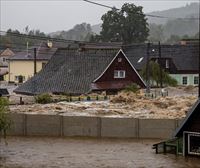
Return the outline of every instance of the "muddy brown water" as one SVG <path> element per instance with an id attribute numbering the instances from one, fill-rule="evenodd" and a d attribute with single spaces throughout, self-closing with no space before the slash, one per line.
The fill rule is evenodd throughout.
<path id="1" fill-rule="evenodd" d="M 94 139 L 72 138 L 59 138 L 25 137 L 8 137 L 8 145 L 6 148 L 1 142 L 0 155 L 0 167 L 3 168 L 191 168 L 200 168 L 200 158 L 184 158 L 181 156 L 177 156 L 170 154 L 165 155 L 163 154 L 155 154 L 155 150 L 151 149 L 153 143 L 159 142 L 159 140 L 136 140 L 130 139 L 126 140 L 106 139 Z"/>

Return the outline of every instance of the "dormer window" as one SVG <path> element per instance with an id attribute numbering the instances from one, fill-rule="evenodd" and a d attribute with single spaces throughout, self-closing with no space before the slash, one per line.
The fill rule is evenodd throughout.
<path id="1" fill-rule="evenodd" d="M 114 73 L 114 78 L 125 78 L 125 70 L 115 70 Z"/>

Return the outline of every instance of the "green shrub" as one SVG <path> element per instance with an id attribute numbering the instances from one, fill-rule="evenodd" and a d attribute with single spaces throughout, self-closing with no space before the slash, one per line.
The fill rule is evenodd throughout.
<path id="1" fill-rule="evenodd" d="M 8 115 L 9 107 L 8 99 L 4 98 L 1 98 L 0 96 L 0 139 L 3 135 L 4 138 L 6 138 L 7 132 L 10 127 L 11 123 L 11 121 Z"/>
<path id="2" fill-rule="evenodd" d="M 46 93 L 45 93 L 35 96 L 35 99 L 36 103 L 45 104 L 53 102 L 53 100 L 50 94 Z"/>
<path id="3" fill-rule="evenodd" d="M 137 84 L 133 83 L 129 85 L 123 90 L 126 92 L 134 92 L 134 93 L 138 92 L 140 88 Z"/>

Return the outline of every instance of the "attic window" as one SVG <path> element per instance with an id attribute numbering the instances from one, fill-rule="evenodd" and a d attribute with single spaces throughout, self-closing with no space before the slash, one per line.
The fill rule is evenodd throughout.
<path id="1" fill-rule="evenodd" d="M 118 58 L 118 62 L 122 62 L 122 58 Z"/>
<path id="2" fill-rule="evenodd" d="M 114 78 L 125 78 L 125 70 L 115 70 L 114 73 Z"/>

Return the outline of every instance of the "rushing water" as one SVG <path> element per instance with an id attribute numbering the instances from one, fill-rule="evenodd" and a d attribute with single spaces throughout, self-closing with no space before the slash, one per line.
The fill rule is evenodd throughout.
<path id="1" fill-rule="evenodd" d="M 1 143 L 0 163 L 0 167 L 5 168 L 136 168 L 166 168 L 190 168 L 200 168 L 200 158 L 185 158 L 181 156 L 177 156 L 170 154 L 165 155 L 163 154 L 155 154 L 155 151 L 151 148 L 153 143 L 160 142 L 157 140 L 133 140 L 131 139 L 127 140 L 105 139 L 93 139 L 71 138 L 51 138 L 31 137 L 27 138 L 21 137 L 9 137 L 8 140 L 8 146 L 6 147 Z"/>

